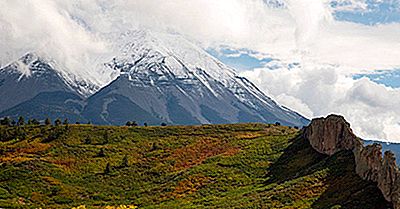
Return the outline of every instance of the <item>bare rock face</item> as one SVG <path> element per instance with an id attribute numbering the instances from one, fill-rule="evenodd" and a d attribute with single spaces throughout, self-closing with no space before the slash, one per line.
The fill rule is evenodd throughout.
<path id="1" fill-rule="evenodd" d="M 356 168 L 356 173 L 365 180 L 376 182 L 378 187 L 381 191 L 386 200 L 392 202 L 394 209 L 400 209 L 400 173 L 399 168 L 396 164 L 396 160 L 394 154 L 387 150 L 382 158 L 382 146 L 378 144 L 375 144 L 364 147 L 361 140 L 353 134 L 349 124 L 345 120 L 342 116 L 335 115 L 331 115 L 326 118 L 313 119 L 311 123 L 304 131 L 304 137 L 308 139 L 312 147 L 317 151 L 324 154 L 331 155 L 344 150 L 352 150 L 355 156 Z"/>
<path id="2" fill-rule="evenodd" d="M 356 172 L 366 180 L 368 180 L 376 182 L 378 181 L 378 174 L 379 172 L 382 168 L 382 146 L 379 144 L 372 144 L 374 145 L 369 145 L 365 148 L 361 147 L 361 149 L 357 149 L 354 153 L 355 154 L 356 168 Z"/>
<path id="3" fill-rule="evenodd" d="M 342 116 L 331 115 L 326 118 L 321 118 L 313 119 L 310 125 L 306 128 L 305 133 L 305 137 L 309 139 L 311 145 L 314 149 L 323 154 L 332 155 L 339 151 L 346 150 L 353 150 L 356 146 L 361 145 L 361 141 L 354 135 L 349 125 Z"/>
<path id="4" fill-rule="evenodd" d="M 386 152 L 385 152 L 382 165 L 382 169 L 379 170 L 378 175 L 378 187 L 380 188 L 386 199 L 390 199 L 393 203 L 397 203 L 398 207 L 399 209 L 400 207 L 400 200 L 398 199 L 399 193 L 398 189 L 399 185 L 400 178 L 400 174 L 398 166 L 396 164 L 396 159 L 393 153 L 389 151 L 388 151 Z"/>

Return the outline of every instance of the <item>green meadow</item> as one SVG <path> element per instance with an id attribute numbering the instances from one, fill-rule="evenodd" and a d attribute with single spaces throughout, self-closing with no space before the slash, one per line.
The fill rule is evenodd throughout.
<path id="1" fill-rule="evenodd" d="M 351 152 L 342 152 L 330 157 L 317 153 L 301 135 L 301 130 L 283 126 L 263 124 L 236 124 L 231 125 L 176 126 L 156 127 L 122 127 L 83 125 L 61 125 L 57 126 L 31 125 L 16 127 L 0 126 L 0 208 L 70 208 L 79 206 L 89 208 L 102 208 L 106 206 L 133 205 L 143 208 L 340 208 L 364 209 L 387 208 L 381 193 L 374 184 L 360 179 L 354 171 L 354 159 Z"/>

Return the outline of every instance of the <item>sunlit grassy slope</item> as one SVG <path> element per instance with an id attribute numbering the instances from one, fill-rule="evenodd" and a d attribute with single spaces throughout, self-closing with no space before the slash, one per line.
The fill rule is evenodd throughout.
<path id="1" fill-rule="evenodd" d="M 29 126 L 17 128 L 0 127 L 0 207 L 9 208 L 69 208 L 83 204 L 88 208 L 119 204 L 136 205 L 142 208 L 335 208 L 385 208 L 386 203 L 374 184 L 362 180 L 354 173 L 354 160 L 351 152 L 343 152 L 330 157 L 316 153 L 303 138 L 299 137 L 300 130 L 281 126 L 258 124 L 243 124 L 239 125 L 216 125 L 173 127 L 105 127 L 86 125 L 74 125 L 54 127 L 48 126 Z"/>

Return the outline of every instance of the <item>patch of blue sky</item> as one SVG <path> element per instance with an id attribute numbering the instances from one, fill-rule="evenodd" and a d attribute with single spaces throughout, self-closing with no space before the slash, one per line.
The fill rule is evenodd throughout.
<path id="1" fill-rule="evenodd" d="M 389 151 L 389 150 L 393 152 L 396 156 L 396 161 L 399 166 L 400 164 L 400 144 L 393 143 L 389 143 L 378 141 L 374 141 L 364 140 L 364 146 L 371 145 L 375 143 L 381 144 L 382 146 L 382 154 L 383 156 L 384 152 Z"/>
<path id="2" fill-rule="evenodd" d="M 358 74 L 353 76 L 354 79 L 359 79 L 363 77 L 366 77 L 377 83 L 382 84 L 389 87 L 396 88 L 400 88 L 400 69 L 396 69 L 398 70 L 379 70 L 375 72 L 377 73 L 371 74 Z"/>
<path id="3" fill-rule="evenodd" d="M 385 24 L 394 23 L 400 22 L 400 1 L 396 0 L 385 0 L 381 1 L 371 0 L 367 0 L 368 7 L 364 10 L 359 9 L 352 11 L 337 11 L 334 15 L 337 20 L 342 21 L 346 21 L 364 24 L 367 25 Z M 334 1 L 330 4 L 334 8 L 340 6 L 344 6 Z"/>
<path id="4" fill-rule="evenodd" d="M 272 59 L 267 57 L 268 58 L 264 58 L 260 59 L 253 56 L 254 52 L 251 51 L 246 49 L 242 49 L 238 50 L 226 48 L 219 49 L 221 50 L 209 49 L 207 50 L 211 55 L 215 57 L 221 61 L 225 64 L 239 71 L 243 71 L 250 70 L 255 68 L 259 68 L 264 67 L 266 63 L 267 63 L 273 60 Z"/>

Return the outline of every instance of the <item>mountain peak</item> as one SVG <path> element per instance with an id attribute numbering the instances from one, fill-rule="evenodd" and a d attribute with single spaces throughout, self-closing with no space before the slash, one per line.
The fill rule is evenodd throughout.
<path id="1" fill-rule="evenodd" d="M 39 93 L 52 91 L 71 92 L 81 96 L 84 100 L 77 113 L 97 124 L 107 124 L 120 125 L 131 119 L 155 124 L 165 122 L 175 124 L 198 124 L 221 123 L 254 122 L 274 123 L 279 122 L 286 125 L 302 126 L 308 123 L 307 119 L 296 113 L 278 104 L 258 89 L 255 85 L 245 78 L 241 77 L 231 68 L 223 64 L 200 47 L 178 34 L 151 32 L 147 30 L 130 31 L 114 37 L 111 51 L 114 55 L 110 62 L 105 63 L 100 71 L 88 70 L 84 72 L 79 72 L 75 69 L 71 70 L 53 60 L 35 53 L 27 53 L 5 70 L 13 69 L 23 73 L 19 73 L 18 80 L 4 73 L 4 80 L 17 80 L 11 84 L 17 86 L 26 86 L 19 94 L 26 96 L 15 102 L 25 101 L 32 98 Z M 98 83 L 97 80 L 107 80 L 108 76 L 111 82 Z M 37 88 L 33 91 L 27 90 L 33 85 Z M 119 74 L 119 78 L 113 79 L 113 74 Z M 8 94 L 11 101 L 14 93 Z M 23 80 L 24 84 L 18 82 Z M 97 79 L 97 75 L 102 78 Z"/>
<path id="2" fill-rule="evenodd" d="M 120 48 L 120 55 L 116 58 L 121 62 L 139 63 L 144 61 L 164 64 L 170 66 L 171 73 L 177 76 L 186 76 L 197 69 L 201 69 L 214 78 L 223 81 L 228 77 L 235 76 L 235 71 L 223 64 L 206 52 L 200 47 L 194 44 L 179 34 L 152 32 L 148 30 L 138 30 L 134 31 L 128 31 L 120 36 L 121 43 Z M 140 68 L 136 68 L 135 70 L 140 70 Z M 142 59 L 146 57 L 146 61 Z"/>
<path id="3" fill-rule="evenodd" d="M 170 123 L 181 124 L 252 122 L 280 122 L 284 124 L 302 126 L 309 121 L 296 113 L 279 105 L 263 93 L 247 79 L 239 76 L 236 72 L 213 57 L 204 50 L 178 34 L 154 33 L 156 32 L 142 31 L 130 31 L 123 34 L 119 37 L 120 48 L 119 53 L 109 62 L 105 64 L 108 68 L 120 73 L 120 77 L 90 98 L 87 110 L 96 108 L 92 106 L 102 104 L 101 112 L 93 113 L 86 113 L 88 118 L 95 114 L 104 114 L 97 122 L 109 124 L 113 124 L 111 117 L 113 106 L 121 106 L 127 112 L 138 109 L 154 116 L 154 121 L 158 118 Z M 120 118 L 120 123 L 125 123 L 124 119 Z M 131 118 L 136 114 L 133 111 Z"/>

